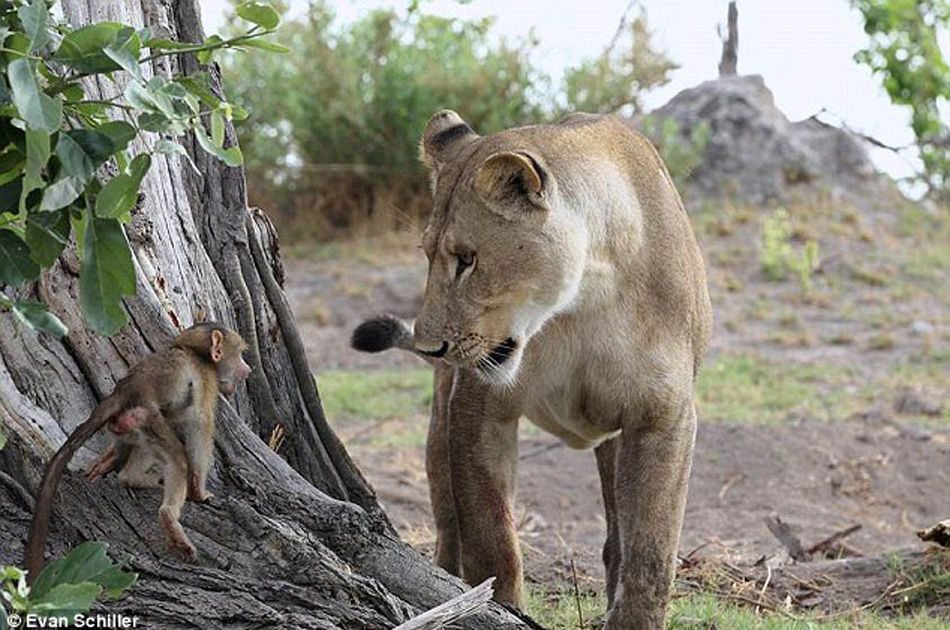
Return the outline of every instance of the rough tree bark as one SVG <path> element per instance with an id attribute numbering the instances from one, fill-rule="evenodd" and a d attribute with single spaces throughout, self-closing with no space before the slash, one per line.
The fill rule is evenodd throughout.
<path id="1" fill-rule="evenodd" d="M 727 34 L 724 38 L 720 31 L 720 37 L 723 43 L 721 58 L 718 69 L 720 77 L 729 76 L 735 76 L 737 71 L 738 32 L 737 21 L 737 10 L 736 1 L 731 1 L 728 6 L 727 23 Z"/>
<path id="2" fill-rule="evenodd" d="M 197 566 L 171 560 L 156 520 L 159 492 L 125 490 L 112 478 L 89 485 L 77 474 L 103 446 L 101 437 L 79 453 L 61 485 L 51 526 L 51 553 L 57 555 L 85 539 L 106 540 L 117 557 L 127 556 L 141 579 L 126 598 L 102 605 L 108 611 L 139 615 L 149 628 L 390 628 L 462 592 L 463 583 L 436 568 L 399 540 L 370 489 L 327 423 L 294 321 L 284 297 L 276 235 L 264 212 L 247 208 L 243 170 L 227 167 L 192 146 L 186 146 L 202 174 L 198 177 L 178 156 L 154 158 L 137 211 L 127 230 L 137 270 L 137 296 L 125 302 L 131 325 L 111 339 L 90 334 L 79 315 L 76 250 L 69 248 L 36 285 L 22 289 L 17 297 L 41 297 L 70 328 L 69 336 L 61 340 L 28 331 L 9 314 L 0 314 L 0 420 L 10 441 L 0 455 L 0 564 L 21 564 L 33 497 L 47 459 L 131 365 L 148 352 L 166 346 L 180 325 L 189 326 L 198 311 L 239 330 L 251 346 L 254 376 L 233 402 L 219 404 L 216 462 L 210 485 L 216 497 L 209 505 L 186 503 L 182 521 L 200 552 Z M 66 16 L 73 25 L 112 19 L 188 41 L 203 40 L 196 0 L 62 0 Z M 495 606 L 458 624 L 470 628 L 526 628 L 518 616 Z M 167 73 L 172 62 L 187 72 L 199 71 L 194 59 L 155 62 L 152 72 Z M 279 455 L 267 446 L 267 436 L 280 424 L 288 437 Z M 108 98 L 117 88 L 106 81 L 87 85 L 89 98 Z"/>

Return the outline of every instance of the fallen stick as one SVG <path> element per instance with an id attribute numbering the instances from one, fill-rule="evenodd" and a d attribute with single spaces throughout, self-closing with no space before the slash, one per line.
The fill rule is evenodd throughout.
<path id="1" fill-rule="evenodd" d="M 492 585 L 495 579 L 491 577 L 480 584 L 456 597 L 409 620 L 398 626 L 393 630 L 433 630 L 446 627 L 453 622 L 471 615 L 488 605 L 493 593 Z"/>
<path id="2" fill-rule="evenodd" d="M 806 554 L 811 555 L 828 550 L 835 544 L 854 533 L 858 531 L 862 528 L 862 524 L 857 524 L 837 532 L 813 545 L 806 550 Z"/>
<path id="3" fill-rule="evenodd" d="M 792 533 L 790 527 L 784 522 L 780 518 L 777 514 L 772 514 L 764 519 L 765 524 L 772 533 L 782 544 L 788 551 L 792 559 L 801 562 L 807 561 L 808 557 L 799 538 Z"/>

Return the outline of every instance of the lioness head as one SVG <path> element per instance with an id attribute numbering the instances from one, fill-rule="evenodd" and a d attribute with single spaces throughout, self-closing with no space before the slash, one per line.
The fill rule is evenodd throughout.
<path id="1" fill-rule="evenodd" d="M 553 315 L 569 309 L 578 293 L 587 250 L 586 224 L 568 210 L 565 196 L 561 193 L 553 154 L 540 151 L 533 128 L 514 129 L 482 138 L 454 112 L 446 109 L 431 117 L 421 141 L 421 156 L 431 173 L 434 205 L 421 242 L 430 265 L 422 309 L 414 324 L 415 350 L 475 370 L 492 383 L 509 384 L 515 381 L 526 343 Z"/>

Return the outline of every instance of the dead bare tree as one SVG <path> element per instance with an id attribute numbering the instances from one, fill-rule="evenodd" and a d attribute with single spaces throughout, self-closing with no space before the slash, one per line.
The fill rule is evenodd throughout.
<path id="1" fill-rule="evenodd" d="M 718 68 L 720 77 L 731 76 L 735 76 L 737 72 L 738 37 L 737 16 L 737 10 L 736 1 L 731 1 L 728 6 L 727 23 L 727 35 L 723 36 L 720 24 L 719 35 L 723 45 L 721 59 Z"/>
<path id="2" fill-rule="evenodd" d="M 51 528 L 51 551 L 57 555 L 84 540 L 106 540 L 116 556 L 127 557 L 140 579 L 125 599 L 103 605 L 109 612 L 137 615 L 151 628 L 391 628 L 461 593 L 465 585 L 435 567 L 399 539 L 372 492 L 329 426 L 284 293 L 276 235 L 265 213 L 247 208 L 243 170 L 226 166 L 195 147 L 185 147 L 201 174 L 197 175 L 180 156 L 156 156 L 143 186 L 141 203 L 126 228 L 137 271 L 137 296 L 124 302 L 131 324 L 111 339 L 89 333 L 78 311 L 77 251 L 70 247 L 37 283 L 14 293 L 18 299 L 41 297 L 71 330 L 61 341 L 26 329 L 8 313 L 0 314 L 0 422 L 9 441 L 0 454 L 0 564 L 21 564 L 35 489 L 48 458 L 126 371 L 146 353 L 165 346 L 175 334 L 175 321 L 188 326 L 197 310 L 240 331 L 251 347 L 248 359 L 255 371 L 245 394 L 219 406 L 216 463 L 210 485 L 218 497 L 209 504 L 188 503 L 182 521 L 200 553 L 197 565 L 179 564 L 165 552 L 154 516 L 161 493 L 125 490 L 113 478 L 90 485 L 77 473 L 103 445 L 99 440 L 78 455 L 60 487 Z M 74 25 L 113 20 L 189 42 L 203 42 L 197 0 L 62 0 L 65 17 Z M 456 623 L 463 628 L 527 628 L 517 615 L 492 605 Z M 197 62 L 188 55 L 150 63 L 152 72 L 198 72 Z M 111 82 L 88 81 L 86 98 L 108 100 L 119 90 Z M 268 439 L 278 426 L 287 435 L 280 454 L 268 447 Z M 235 143 L 234 130 L 228 127 L 226 143 Z M 221 86 L 215 68 L 211 68 L 213 85 Z"/>

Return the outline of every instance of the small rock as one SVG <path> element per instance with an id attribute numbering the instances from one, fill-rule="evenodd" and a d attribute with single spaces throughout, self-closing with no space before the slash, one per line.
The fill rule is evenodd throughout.
<path id="1" fill-rule="evenodd" d="M 938 416 L 942 414 L 942 405 L 938 402 L 926 398 L 918 391 L 912 388 L 904 388 L 898 395 L 894 405 L 895 411 L 900 414 Z"/>
<path id="2" fill-rule="evenodd" d="M 934 326 L 928 322 L 923 320 L 914 320 L 911 325 L 911 331 L 915 334 L 921 336 L 925 336 L 934 333 Z"/>

